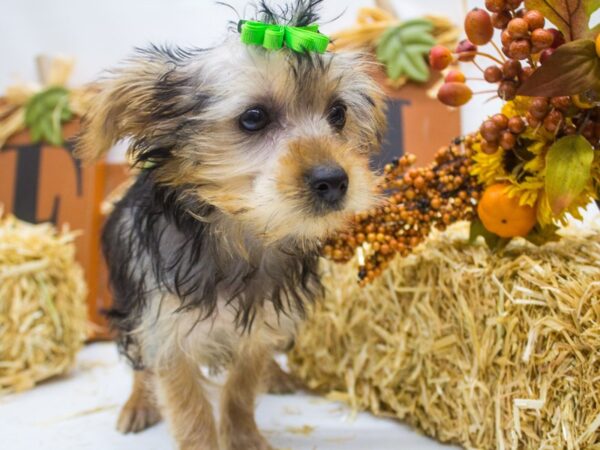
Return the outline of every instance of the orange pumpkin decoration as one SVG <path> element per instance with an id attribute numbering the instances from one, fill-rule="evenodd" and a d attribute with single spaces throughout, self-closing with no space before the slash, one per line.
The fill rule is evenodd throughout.
<path id="1" fill-rule="evenodd" d="M 519 197 L 517 196 L 510 198 L 506 192 L 509 185 L 504 183 L 500 183 L 489 186 L 484 192 L 478 206 L 478 215 L 486 229 L 501 237 L 506 238 L 521 236 L 526 236 L 532 230 L 536 223 L 536 210 L 532 207 L 519 205 Z"/>

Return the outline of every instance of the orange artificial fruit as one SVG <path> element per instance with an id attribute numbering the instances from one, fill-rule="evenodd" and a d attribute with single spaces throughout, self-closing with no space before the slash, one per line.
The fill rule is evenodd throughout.
<path id="1" fill-rule="evenodd" d="M 478 214 L 480 219 L 487 230 L 501 237 L 506 238 L 528 235 L 536 223 L 536 212 L 534 207 L 519 205 L 519 197 L 517 196 L 510 198 L 507 193 L 508 184 L 504 183 L 497 183 L 486 188 L 480 200 L 478 207 Z"/>
<path id="2" fill-rule="evenodd" d="M 596 52 L 599 58 L 600 56 L 600 32 L 596 37 L 595 42 Z"/>

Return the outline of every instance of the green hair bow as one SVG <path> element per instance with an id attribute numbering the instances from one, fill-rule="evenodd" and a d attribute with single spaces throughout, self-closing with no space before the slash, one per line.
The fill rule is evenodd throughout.
<path id="1" fill-rule="evenodd" d="M 241 35 L 241 42 L 248 44 L 261 46 L 269 50 L 276 50 L 281 49 L 284 45 L 288 48 L 298 53 L 311 52 L 324 53 L 330 41 L 328 37 L 320 33 L 318 29 L 318 25 L 311 25 L 303 27 L 270 24 L 254 21 L 246 21 L 242 20 L 239 24 L 239 28 Z"/>

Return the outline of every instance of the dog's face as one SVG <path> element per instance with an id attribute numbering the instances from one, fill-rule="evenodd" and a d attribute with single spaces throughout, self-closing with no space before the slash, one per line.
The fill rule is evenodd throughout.
<path id="1" fill-rule="evenodd" d="M 369 168 L 369 155 L 379 148 L 385 125 L 382 94 L 368 75 L 368 65 L 360 55 L 351 54 L 298 55 L 288 50 L 270 51 L 245 45 L 233 38 L 217 48 L 190 53 L 176 53 L 155 48 L 141 53 L 131 64 L 105 83 L 86 121 L 79 152 L 88 157 L 98 156 L 118 139 L 129 136 L 133 140 L 131 154 L 137 162 L 151 161 L 158 182 L 179 187 L 213 205 L 227 216 L 251 229 L 269 242 L 290 237 L 302 240 L 322 238 L 341 226 L 352 213 L 370 207 L 374 197 L 374 175 Z"/>

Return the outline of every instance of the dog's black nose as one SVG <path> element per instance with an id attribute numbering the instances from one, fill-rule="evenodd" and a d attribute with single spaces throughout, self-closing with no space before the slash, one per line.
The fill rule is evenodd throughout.
<path id="1" fill-rule="evenodd" d="M 315 196 L 327 205 L 331 207 L 338 206 L 347 193 L 349 182 L 347 174 L 341 166 L 333 165 L 316 166 L 308 173 L 308 182 Z"/>

